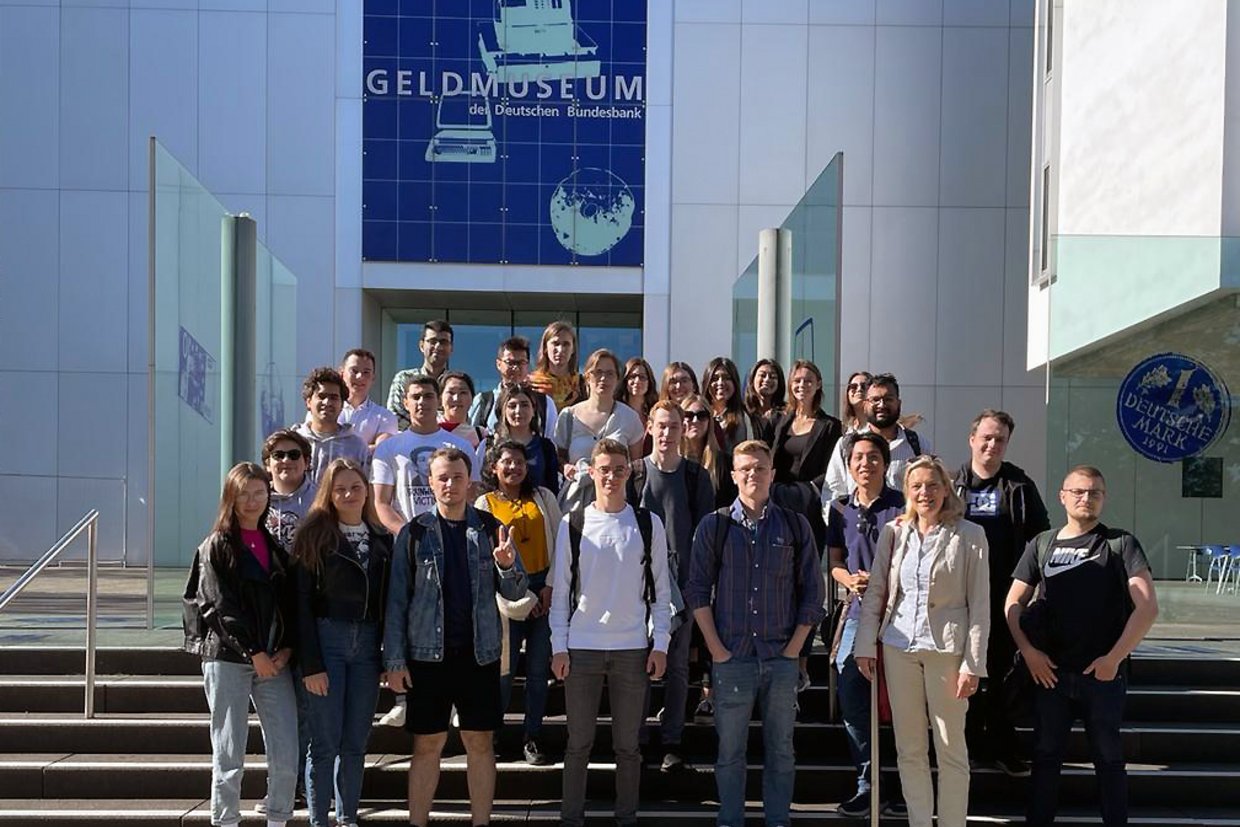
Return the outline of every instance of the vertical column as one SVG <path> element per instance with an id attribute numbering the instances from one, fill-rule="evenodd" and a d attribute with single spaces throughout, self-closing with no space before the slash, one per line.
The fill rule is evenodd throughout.
<path id="1" fill-rule="evenodd" d="M 758 245 L 758 273 L 756 339 L 756 359 L 779 359 L 778 346 L 778 264 L 779 230 L 775 228 L 767 228 L 760 231 Z"/>
<path id="2" fill-rule="evenodd" d="M 232 366 L 233 370 L 231 379 L 233 432 L 230 449 L 233 463 L 252 458 L 257 441 L 256 426 L 258 410 L 256 365 L 257 357 L 257 224 L 249 215 L 243 214 L 234 218 L 234 266 Z"/>
<path id="3" fill-rule="evenodd" d="M 792 265 L 792 230 L 781 227 L 777 232 L 776 281 L 777 291 L 776 320 L 776 332 L 777 360 L 788 370 L 791 366 L 793 333 L 792 302 L 793 270 Z"/>

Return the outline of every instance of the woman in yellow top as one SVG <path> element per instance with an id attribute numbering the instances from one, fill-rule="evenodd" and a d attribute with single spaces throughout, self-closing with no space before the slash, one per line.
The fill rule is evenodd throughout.
<path id="1" fill-rule="evenodd" d="M 559 412 L 585 398 L 587 394 L 584 380 L 579 371 L 579 356 L 577 335 L 574 326 L 568 322 L 560 320 L 549 324 L 542 335 L 534 369 L 529 376 L 529 383 L 533 389 L 551 398 Z"/>
<path id="2" fill-rule="evenodd" d="M 515 440 L 503 439 L 490 449 L 483 471 L 484 483 L 493 489 L 477 499 L 475 508 L 492 514 L 511 531 L 522 565 L 529 577 L 529 589 L 540 599 L 525 620 L 509 621 L 508 649 L 513 661 L 509 673 L 501 678 L 503 708 L 507 710 L 511 695 L 512 676 L 516 671 L 516 658 L 524 641 L 526 683 L 524 733 L 524 757 L 533 766 L 550 762 L 539 741 L 546 706 L 552 653 L 548 613 L 552 589 L 548 582 L 555 537 L 562 517 L 555 498 L 547 488 L 535 486 L 529 476 L 524 446 Z"/>
<path id="3" fill-rule="evenodd" d="M 928 729 L 934 733 L 938 772 L 938 827 L 966 827 L 970 769 L 965 739 L 965 719 L 970 698 L 976 693 L 980 677 L 985 677 L 990 614 L 987 540 L 981 527 L 963 518 L 964 506 L 952 487 L 950 475 L 940 459 L 924 454 L 908 464 L 904 484 L 906 514 L 882 527 L 856 634 L 854 654 L 858 670 L 869 679 L 875 679 L 879 642 L 891 708 L 901 784 L 907 804 L 910 827 L 930 827 L 936 806 L 929 761 Z"/>

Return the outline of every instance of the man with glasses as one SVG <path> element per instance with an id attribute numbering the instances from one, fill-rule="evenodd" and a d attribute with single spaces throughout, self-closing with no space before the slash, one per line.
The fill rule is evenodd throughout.
<path id="1" fill-rule="evenodd" d="M 795 771 L 793 739 L 799 655 L 804 641 L 823 616 L 824 583 L 810 525 L 806 517 L 770 502 L 769 495 L 773 474 L 772 458 L 767 443 L 749 439 L 734 449 L 732 477 L 740 493 L 730 508 L 721 509 L 703 519 L 695 534 L 689 582 L 685 592 L 686 606 L 693 612 L 713 661 L 714 720 L 719 743 L 715 774 L 720 804 L 719 827 L 740 827 L 745 823 L 746 755 L 750 720 L 755 699 L 761 708 L 764 747 L 763 798 L 765 821 L 769 827 L 789 826 Z"/>
<path id="2" fill-rule="evenodd" d="M 530 341 L 523 336 L 513 336 L 503 341 L 499 346 L 495 365 L 500 378 L 494 390 L 482 392 L 476 396 L 469 412 L 469 422 L 476 426 L 482 426 L 494 432 L 503 413 L 497 409 L 496 402 L 503 389 L 528 384 L 530 361 Z M 534 415 L 532 426 L 535 432 L 544 435 L 552 434 L 558 411 L 553 401 L 545 395 L 531 389 L 530 393 L 534 403 Z"/>
<path id="3" fill-rule="evenodd" d="M 902 490 L 904 472 L 908 462 L 920 455 L 933 453 L 929 439 L 910 428 L 906 428 L 899 423 L 901 408 L 899 385 L 894 375 L 885 373 L 874 376 L 865 392 L 864 405 L 866 424 L 860 432 L 876 432 L 885 438 L 889 446 L 891 461 L 887 471 L 887 483 L 896 489 Z M 828 465 L 822 496 L 824 515 L 832 499 L 850 494 L 857 485 L 848 471 L 847 458 L 842 449 L 834 452 Z"/>
<path id="4" fill-rule="evenodd" d="M 1073 720 L 1083 718 L 1095 770 L 1103 825 L 1113 827 L 1127 824 L 1127 780 L 1120 732 L 1128 679 L 1127 659 L 1152 626 L 1159 610 L 1147 557 L 1133 534 L 1105 526 L 1100 520 L 1106 496 L 1105 478 L 1097 468 L 1083 465 L 1069 470 L 1058 496 L 1068 518 L 1065 527 L 1041 533 L 1028 544 L 1016 568 L 1005 606 L 1007 624 L 1034 682 L 1034 756 L 1026 822 L 1031 827 L 1044 827 L 1055 822 L 1060 774 Z M 1026 611 L 1036 590 L 1042 598 Z"/>
<path id="5" fill-rule="evenodd" d="M 1010 777 L 1025 777 L 1030 771 L 1019 755 L 1015 729 L 998 683 L 1012 663 L 1016 648 L 1004 622 L 1004 603 L 1010 583 L 1010 575 L 1028 542 L 1051 525 L 1036 485 L 1020 467 L 1004 460 L 1015 425 L 1013 418 L 1002 410 L 985 409 L 972 421 L 969 438 L 970 460 L 959 469 L 953 485 L 965 506 L 965 516 L 986 532 L 990 578 L 991 620 L 987 660 L 993 677 L 982 679 L 982 691 L 969 705 L 966 728 L 969 757 L 979 763 L 992 763 Z"/>
<path id="6" fill-rule="evenodd" d="M 596 442 L 590 456 L 589 474 L 594 483 L 595 499 L 590 505 L 563 518 L 557 535 L 550 617 L 553 675 L 564 682 L 568 739 L 564 762 L 561 824 L 570 827 L 583 825 L 588 761 L 593 744 L 604 680 L 608 683 L 613 745 L 616 760 L 615 823 L 621 827 L 637 825 L 641 769 L 640 736 L 649 679 L 660 679 L 666 669 L 670 632 L 670 594 L 666 532 L 658 516 L 626 503 L 626 484 L 630 469 L 629 447 L 608 437 Z"/>
<path id="7" fill-rule="evenodd" d="M 409 380 L 416 376 L 425 376 L 437 380 L 447 369 L 453 350 L 454 336 L 452 327 L 448 322 L 441 320 L 430 320 L 424 324 L 421 338 L 417 345 L 424 358 L 424 363 L 421 367 L 402 370 L 396 373 L 390 386 L 387 407 L 396 415 L 399 428 L 403 430 L 410 427 L 410 421 L 404 402 L 404 395 Z"/>

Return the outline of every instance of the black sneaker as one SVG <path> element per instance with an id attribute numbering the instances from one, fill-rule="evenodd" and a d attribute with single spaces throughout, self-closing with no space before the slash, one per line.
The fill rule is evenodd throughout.
<path id="1" fill-rule="evenodd" d="M 897 818 L 907 819 L 908 815 L 908 811 L 906 803 L 901 797 L 896 799 L 883 803 L 881 807 L 881 814 Z"/>
<path id="2" fill-rule="evenodd" d="M 843 802 L 837 806 L 837 813 L 843 816 L 853 818 L 864 818 L 870 815 L 870 801 L 871 795 L 868 790 L 863 792 L 859 792 L 847 801 Z"/>
<path id="3" fill-rule="evenodd" d="M 1031 774 L 1031 770 L 1028 764 L 1019 758 L 1012 756 L 999 758 L 994 761 L 994 765 L 1001 771 L 1009 777 L 1018 778 L 1029 777 Z"/>
<path id="4" fill-rule="evenodd" d="M 676 751 L 669 751 L 664 754 L 660 767 L 660 770 L 665 773 L 672 773 L 682 770 L 685 766 L 683 759 Z"/>
<path id="5" fill-rule="evenodd" d="M 549 764 L 550 760 L 546 753 L 542 751 L 537 742 L 532 738 L 525 741 L 523 749 L 524 758 L 527 763 L 534 766 L 541 766 Z"/>

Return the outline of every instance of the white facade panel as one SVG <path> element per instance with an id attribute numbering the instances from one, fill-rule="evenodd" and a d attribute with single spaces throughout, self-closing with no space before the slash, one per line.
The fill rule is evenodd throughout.
<path id="1" fill-rule="evenodd" d="M 1003 385 L 1005 232 L 1005 210 L 1001 208 L 969 209 L 952 209 L 939 210 L 938 248 L 937 334 L 936 339 L 937 365 L 936 383 L 942 386 L 985 386 L 991 388 L 991 406 L 997 404 L 998 390 Z"/>
<path id="2" fill-rule="evenodd" d="M 809 51 L 808 74 L 810 86 L 806 102 L 807 133 L 806 140 L 807 156 L 803 189 L 807 190 L 837 152 L 843 152 L 845 159 L 843 198 L 845 204 L 870 204 L 873 192 L 875 28 L 850 26 L 811 26 L 809 30 Z"/>
<path id="3" fill-rule="evenodd" d="M 110 8 L 62 8 L 61 16 L 59 98 L 60 106 L 60 186 L 64 188 L 124 190 L 128 188 L 128 148 L 129 10 Z"/>
<path id="4" fill-rule="evenodd" d="M 68 477 L 119 478 L 125 475 L 127 445 L 128 377 L 123 373 L 78 373 L 63 371 L 58 374 L 57 474 Z"/>
<path id="5" fill-rule="evenodd" d="M 0 452 L 0 479 L 5 475 L 23 475 L 54 476 L 57 472 L 57 420 L 47 415 L 47 411 L 56 411 L 58 406 L 58 374 L 53 371 L 28 371 L 0 371 L 0 385 L 12 391 L 8 403 L 0 406 L 0 433 L 21 435 L 20 439 L 5 440 L 5 450 Z"/>
<path id="6" fill-rule="evenodd" d="M 1005 203 L 1008 163 L 1008 32 L 1005 27 L 943 28 L 943 43 L 940 184 L 940 204 L 949 207 L 1002 207 Z"/>
<path id="7" fill-rule="evenodd" d="M 739 96 L 709 91 L 737 89 L 740 83 L 741 49 L 741 27 L 737 25 L 677 23 L 676 30 L 675 74 L 673 92 L 673 203 L 738 203 L 739 139 L 741 109 Z"/>
<path id="8" fill-rule="evenodd" d="M 323 197 L 271 195 L 268 199 L 268 208 L 266 244 L 297 277 L 298 371 L 305 374 L 316 366 L 334 364 L 338 358 L 330 335 L 314 335 L 313 330 L 326 332 L 334 330 L 334 286 L 333 275 L 335 214 L 332 199 Z"/>
<path id="9" fill-rule="evenodd" d="M 741 22 L 742 0 L 675 0 L 675 22 L 714 23 L 737 23 Z"/>
<path id="10" fill-rule="evenodd" d="M 58 299 L 59 271 L 59 192 L 55 190 L 12 189 L 0 191 L 0 275 L 5 275 L 0 302 L 0 369 L 20 371 L 55 371 L 58 365 L 59 333 L 55 309 Z"/>
<path id="11" fill-rule="evenodd" d="M 133 9 L 130 13 L 129 40 L 130 62 L 129 80 L 131 101 L 128 123 L 129 189 L 142 192 L 147 190 L 149 174 L 149 137 L 154 136 L 192 173 L 196 172 L 198 157 L 198 15 L 196 11 L 153 9 Z"/>
<path id="12" fill-rule="evenodd" d="M 237 11 L 204 12 L 199 15 L 199 179 L 212 193 L 266 193 L 267 122 L 267 15 Z"/>
<path id="13" fill-rule="evenodd" d="M 874 108 L 873 201 L 878 206 L 936 206 L 939 202 L 939 181 L 942 86 L 941 82 L 942 32 L 941 28 L 881 26 L 877 29 Z"/>
<path id="14" fill-rule="evenodd" d="M 919 26 L 938 27 L 943 21 L 943 0 L 878 0 L 876 19 L 879 26 Z"/>
<path id="15" fill-rule="evenodd" d="M 0 187 L 55 188 L 59 182 L 59 76 L 60 10 L 55 7 L 0 6 L 0 112 L 9 113 L 0 132 Z"/>
<path id="16" fill-rule="evenodd" d="M 60 341 L 58 366 L 61 371 L 90 371 L 123 373 L 127 370 L 128 315 L 129 229 L 127 192 L 80 191 L 64 190 L 60 196 L 60 271 L 57 309 Z"/>
<path id="17" fill-rule="evenodd" d="M 304 195 L 331 196 L 334 191 L 335 132 L 334 128 L 334 60 L 323 58 L 332 54 L 335 42 L 334 17 L 321 14 L 272 14 L 268 16 L 267 105 L 267 192 L 272 195 Z"/>
<path id="18" fill-rule="evenodd" d="M 808 20 L 808 8 L 809 0 L 742 0 L 742 23 L 775 24 L 805 24 Z"/>
<path id="19" fill-rule="evenodd" d="M 739 199 L 741 204 L 796 204 L 805 191 L 807 55 L 807 26 L 753 25 L 742 29 L 740 98 L 741 102 L 739 146 Z"/>
<path id="20" fill-rule="evenodd" d="M 869 369 L 874 372 L 893 372 L 903 380 L 901 384 L 933 386 L 936 382 L 936 313 L 930 309 L 937 307 L 938 210 L 919 207 L 875 207 L 872 214 L 871 303 L 869 315 L 871 334 Z"/>
<path id="21" fill-rule="evenodd" d="M 809 23 L 815 25 L 850 25 L 873 26 L 876 20 L 876 0 L 809 0 Z"/>

